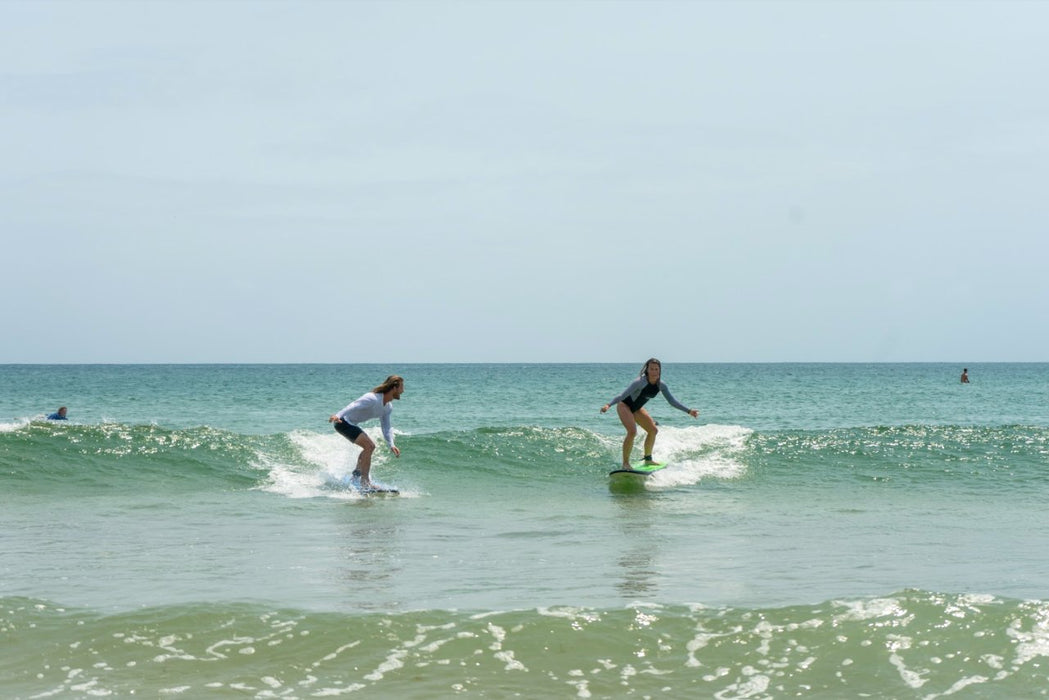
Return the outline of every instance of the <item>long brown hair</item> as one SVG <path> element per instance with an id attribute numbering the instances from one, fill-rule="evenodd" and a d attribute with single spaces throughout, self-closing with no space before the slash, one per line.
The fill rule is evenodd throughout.
<path id="1" fill-rule="evenodd" d="M 640 372 L 639 376 L 645 377 L 646 381 L 648 379 L 647 374 L 650 365 L 654 364 L 659 366 L 661 371 L 661 363 L 658 359 L 653 357 L 646 361 Z"/>
<path id="2" fill-rule="evenodd" d="M 404 381 L 402 377 L 398 375 L 389 375 L 384 382 L 371 390 L 375 393 L 384 394 L 396 387 L 403 384 Z"/>

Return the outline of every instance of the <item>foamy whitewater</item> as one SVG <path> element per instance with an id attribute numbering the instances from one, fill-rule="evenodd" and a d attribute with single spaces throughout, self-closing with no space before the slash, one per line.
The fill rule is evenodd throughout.
<path id="1" fill-rule="evenodd" d="M 1049 694 L 1049 364 L 968 364 L 972 384 L 960 384 L 961 364 L 666 364 L 662 376 L 679 400 L 702 411 L 696 421 L 656 397 L 647 406 L 661 426 L 654 455 L 670 465 L 636 488 L 612 488 L 606 473 L 618 465 L 623 430 L 615 415 L 598 410 L 638 374 L 643 358 L 631 365 L 418 365 L 0 366 L 0 695 L 9 698 L 129 696 L 234 698 L 389 697 L 1030 698 Z M 356 461 L 356 449 L 330 428 L 327 416 L 395 372 L 406 377 L 406 391 L 392 413 L 400 459 L 385 450 L 377 424 L 365 426 L 379 446 L 372 474 L 401 495 L 364 496 L 342 485 Z M 43 420 L 61 404 L 70 407 L 66 423 Z"/>

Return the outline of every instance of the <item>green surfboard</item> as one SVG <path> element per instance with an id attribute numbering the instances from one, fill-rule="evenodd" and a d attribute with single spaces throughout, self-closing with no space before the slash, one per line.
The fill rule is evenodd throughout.
<path id="1" fill-rule="evenodd" d="M 655 472 L 663 469 L 667 466 L 666 463 L 661 463 L 647 464 L 644 462 L 638 462 L 631 465 L 631 469 L 617 469 L 609 472 L 609 476 L 613 477 L 629 475 L 644 477 L 648 476 Z"/>

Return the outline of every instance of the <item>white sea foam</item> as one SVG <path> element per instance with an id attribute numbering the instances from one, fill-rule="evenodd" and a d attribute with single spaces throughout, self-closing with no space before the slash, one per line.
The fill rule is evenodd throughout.
<path id="1" fill-rule="evenodd" d="M 888 597 L 865 600 L 837 601 L 844 609 L 841 614 L 835 616 L 835 625 L 841 621 L 870 620 L 881 618 L 895 618 L 900 619 L 905 617 L 907 613 L 901 601 L 895 598 Z"/>
<path id="2" fill-rule="evenodd" d="M 7 433 L 14 432 L 25 427 L 33 420 L 25 417 L 24 419 L 20 419 L 7 423 L 0 423 L 0 433 Z M 41 416 L 35 418 L 41 420 L 44 418 L 42 414 Z"/>
<path id="3" fill-rule="evenodd" d="M 348 499 L 360 498 L 360 494 L 348 489 L 332 488 L 351 475 L 361 449 L 337 433 L 319 433 L 307 431 L 295 431 L 289 434 L 289 438 L 301 459 L 292 464 L 264 454 L 259 455 L 260 468 L 268 472 L 268 478 L 260 489 L 292 498 L 330 497 Z M 373 456 L 373 467 L 382 465 L 388 458 L 380 449 Z M 381 431 L 377 428 L 366 431 L 373 440 L 381 441 Z"/>
<path id="4" fill-rule="evenodd" d="M 668 468 L 653 474 L 648 480 L 652 487 L 668 487 L 695 484 L 704 479 L 738 479 L 744 474 L 746 467 L 739 459 L 747 438 L 753 430 L 740 426 L 710 424 L 692 427 L 660 427 L 655 450 L 656 460 L 670 463 Z M 636 443 L 642 443 L 644 435 L 640 432 Z"/>

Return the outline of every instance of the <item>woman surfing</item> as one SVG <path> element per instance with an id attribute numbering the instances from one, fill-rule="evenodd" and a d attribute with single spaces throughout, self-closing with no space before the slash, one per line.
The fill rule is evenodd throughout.
<path id="1" fill-rule="evenodd" d="M 631 470 L 630 459 L 638 424 L 646 431 L 644 446 L 644 462 L 649 465 L 655 464 L 652 454 L 658 429 L 653 419 L 644 407 L 648 400 L 661 393 L 670 405 L 696 418 L 700 412 L 695 409 L 690 409 L 675 399 L 661 379 L 661 363 L 657 358 L 651 358 L 644 365 L 639 376 L 621 393 L 600 409 L 603 414 L 613 405 L 617 406 L 618 415 L 627 433 L 623 443 L 622 460 L 622 469 Z"/>

